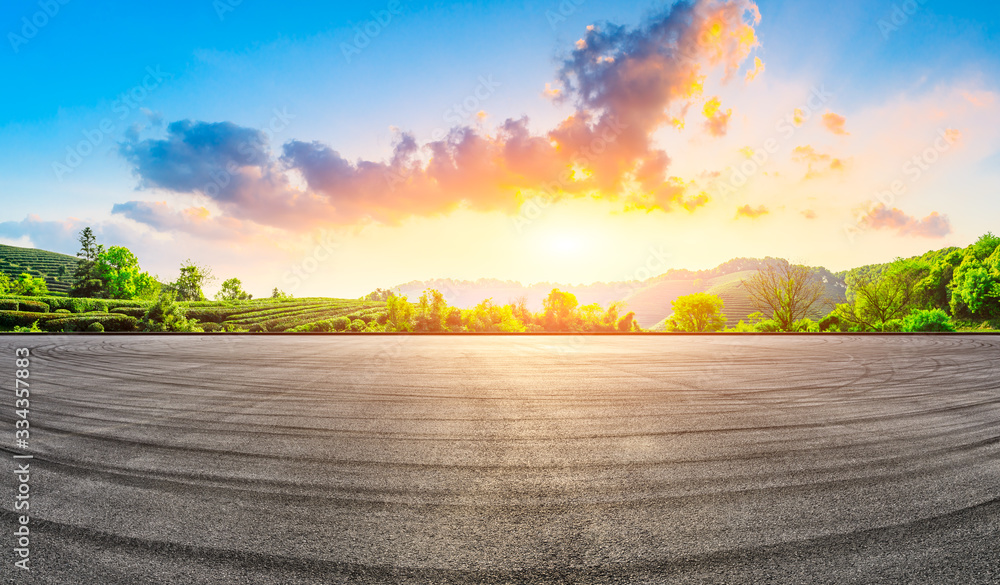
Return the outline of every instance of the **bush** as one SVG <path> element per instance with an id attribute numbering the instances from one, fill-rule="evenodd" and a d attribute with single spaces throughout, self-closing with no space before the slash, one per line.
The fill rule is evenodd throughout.
<path id="1" fill-rule="evenodd" d="M 147 311 L 139 324 L 141 330 L 147 332 L 199 332 L 203 330 L 198 326 L 197 320 L 190 320 L 185 317 L 172 292 L 162 292 L 155 303 Z"/>
<path id="2" fill-rule="evenodd" d="M 30 327 L 36 321 L 46 321 L 57 316 L 50 313 L 41 314 L 32 312 L 10 311 L 0 311 L 0 328 L 5 329 L 11 329 L 15 327 Z"/>
<path id="3" fill-rule="evenodd" d="M 50 307 L 47 303 L 35 300 L 6 298 L 0 300 L 0 310 L 45 313 L 49 313 Z"/>
<path id="4" fill-rule="evenodd" d="M 882 323 L 880 330 L 882 332 L 892 332 L 894 333 L 903 331 L 903 321 L 900 319 L 893 319 Z"/>
<path id="5" fill-rule="evenodd" d="M 110 313 L 127 315 L 135 318 L 140 319 L 146 315 L 146 309 L 139 307 L 118 307 L 110 310 Z"/>
<path id="6" fill-rule="evenodd" d="M 91 332 L 104 332 L 105 330 L 103 326 L 100 322 L 95 321 L 95 322 L 90 323 L 87 327 L 86 331 Z"/>
<path id="7" fill-rule="evenodd" d="M 137 319 L 125 315 L 109 314 L 95 314 L 86 315 L 77 315 L 69 317 L 50 319 L 41 323 L 42 328 L 51 332 L 61 332 L 88 331 L 92 324 L 99 323 L 103 331 L 122 332 L 134 331 L 138 323 Z"/>
<path id="8" fill-rule="evenodd" d="M 350 330 L 353 332 L 360 332 L 365 330 L 367 324 L 363 320 L 359 319 L 354 319 L 350 324 Z"/>
<path id="9" fill-rule="evenodd" d="M 820 331 L 842 331 L 842 326 L 840 318 L 834 313 L 831 313 L 819 322 L 819 327 Z"/>
<path id="10" fill-rule="evenodd" d="M 338 317 L 330 321 L 332 330 L 340 332 L 345 331 L 351 326 L 351 322 L 349 318 L 345 317 Z"/>
<path id="11" fill-rule="evenodd" d="M 941 309 L 934 309 L 930 310 L 916 310 L 910 313 L 902 322 L 902 331 L 909 332 L 955 332 L 955 328 L 946 312 Z"/>
<path id="12" fill-rule="evenodd" d="M 72 314 L 70 313 L 72 312 L 67 309 L 58 309 L 53 312 L 56 314 Z"/>
<path id="13" fill-rule="evenodd" d="M 36 321 L 29 327 L 15 327 L 12 332 L 19 333 L 39 333 L 43 332 L 38 325 L 38 321 Z"/>

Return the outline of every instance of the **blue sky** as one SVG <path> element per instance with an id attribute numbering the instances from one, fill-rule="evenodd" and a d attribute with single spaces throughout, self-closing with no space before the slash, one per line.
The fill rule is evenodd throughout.
<path id="1" fill-rule="evenodd" d="M 353 295 L 416 278 L 493 276 L 523 280 L 610 280 L 627 276 L 650 246 L 668 246 L 678 267 L 705 268 L 736 255 L 801 255 L 801 260 L 837 269 L 949 245 L 965 245 L 999 218 L 997 105 L 1000 8 L 994 3 L 760 1 L 753 52 L 740 55 L 740 79 L 726 83 L 708 71 L 705 93 L 690 102 L 696 115 L 707 97 L 720 96 L 721 112 L 734 111 L 722 133 L 707 138 L 692 131 L 701 122 L 690 117 L 682 140 L 658 128 L 652 142 L 670 156 L 669 176 L 697 191 L 703 172 L 722 171 L 743 147 L 755 147 L 768 136 L 777 104 L 799 104 L 818 83 L 836 96 L 821 109 L 846 119 L 845 132 L 825 132 L 818 113 L 769 165 L 768 177 L 792 174 L 795 164 L 826 165 L 815 181 L 767 184 L 762 175 L 736 193 L 713 197 L 696 212 L 671 210 L 660 200 L 630 214 L 617 209 L 629 196 L 596 192 L 562 199 L 525 233 L 508 227 L 520 208 L 496 201 L 468 206 L 463 198 L 425 214 L 417 203 L 396 215 L 383 209 L 367 215 L 360 196 L 349 217 L 338 210 L 322 222 L 272 224 L 219 198 L 152 179 L 151 165 L 177 162 L 123 156 L 122 144 L 170 145 L 168 125 L 181 119 L 264 131 L 275 163 L 257 174 L 278 170 L 286 142 L 321 143 L 347 161 L 387 161 L 402 132 L 410 132 L 417 146 L 427 146 L 457 125 L 474 128 L 490 139 L 505 120 L 527 116 L 531 135 L 545 136 L 575 112 L 600 113 L 600 103 L 581 108 L 568 87 L 563 101 L 545 98 L 546 82 L 558 86 L 558 73 L 592 25 L 638 27 L 669 12 L 671 3 L 602 1 L 281 3 L 246 0 L 234 6 L 225 0 L 146 4 L 10 1 L 0 16 L 0 69 L 7 74 L 0 121 L 0 240 L 74 253 L 73 233 L 82 225 L 95 225 L 105 241 L 132 246 L 144 265 L 166 277 L 187 256 L 241 276 L 261 293 L 304 256 L 321 232 L 336 231 L 343 255 L 303 287 L 299 294 Z M 908 152 L 921 153 L 944 128 L 963 139 L 880 212 L 866 204 L 901 172 Z M 222 237 L 208 237 L 177 222 L 146 223 L 111 210 L 129 201 L 161 202 L 165 211 L 197 210 L 238 229 Z M 344 187 L 316 179 L 325 171 L 298 160 L 289 170 L 289 189 L 330 199 Z M 862 234 L 845 240 L 843 225 L 860 209 L 870 217 Z M 751 85 L 741 77 L 756 57 L 767 67 Z M 744 204 L 768 212 L 752 218 L 733 212 Z M 693 199 L 693 192 L 671 201 L 678 210 Z M 356 45 L 364 26 L 378 34 Z M 799 218 L 818 214 L 822 227 Z M 536 260 L 526 267 L 522 256 L 535 251 Z M 68 148 L 82 156 L 70 166 Z M 518 185 L 522 205 L 530 186 Z M 809 146 L 812 160 L 794 148 Z"/>

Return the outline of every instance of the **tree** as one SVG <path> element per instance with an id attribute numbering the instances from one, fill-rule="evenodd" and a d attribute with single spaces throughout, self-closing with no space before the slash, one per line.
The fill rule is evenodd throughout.
<path id="1" fill-rule="evenodd" d="M 394 294 L 391 290 L 378 288 L 364 297 L 363 296 L 362 300 L 373 301 L 387 301 L 389 297 Z"/>
<path id="2" fill-rule="evenodd" d="M 618 332 L 629 332 L 638 329 L 638 324 L 635 320 L 635 312 L 630 311 L 618 320 L 616 327 Z"/>
<path id="3" fill-rule="evenodd" d="M 578 303 L 576 297 L 572 293 L 560 291 L 559 289 L 553 289 L 543 303 L 543 317 L 545 329 L 551 331 L 569 331 L 576 330 L 578 318 L 576 310 Z"/>
<path id="4" fill-rule="evenodd" d="M 292 295 L 288 294 L 281 290 L 276 287 L 273 288 L 270 299 L 280 300 L 284 300 L 291 299 Z"/>
<path id="5" fill-rule="evenodd" d="M 951 288 L 950 308 L 953 315 L 959 316 L 994 317 L 1000 316 L 1000 238 L 987 233 L 966 250 L 966 254 L 959 266 L 955 268 Z"/>
<path id="6" fill-rule="evenodd" d="M 747 279 L 741 281 L 750 296 L 752 304 L 758 311 L 771 314 L 771 319 L 776 321 L 781 331 L 791 331 L 795 329 L 795 322 L 805 318 L 821 305 L 824 295 L 823 282 L 809 267 L 798 265 L 793 265 L 782 259 L 768 261 L 765 265 L 759 268 L 756 274 Z"/>
<path id="7" fill-rule="evenodd" d="M 175 292 L 177 300 L 186 301 L 197 301 L 206 300 L 202 288 L 214 280 L 210 269 L 195 263 L 190 259 L 188 259 L 181 265 L 179 278 L 169 286 Z"/>
<path id="8" fill-rule="evenodd" d="M 722 311 L 724 303 L 720 297 L 706 293 L 696 293 L 680 297 L 672 302 L 674 313 L 672 317 L 678 330 L 689 332 L 705 332 L 720 331 L 725 327 L 726 318 Z"/>
<path id="9" fill-rule="evenodd" d="M 836 309 L 836 314 L 841 323 L 853 328 L 871 331 L 883 331 L 891 321 L 902 319 L 916 307 L 921 295 L 920 285 L 931 270 L 926 264 L 907 260 L 898 259 L 884 268 L 871 267 L 851 271 L 846 277 L 848 303 L 839 305 Z"/>
<path id="10" fill-rule="evenodd" d="M 137 258 L 128 248 L 117 246 L 112 246 L 106 250 L 101 250 L 94 264 L 93 273 L 101 281 L 103 290 L 107 297 L 117 299 L 148 299 L 155 298 L 159 291 L 159 284 L 146 272 L 141 271 Z"/>
<path id="11" fill-rule="evenodd" d="M 86 227 L 80 232 L 78 240 L 81 244 L 81 248 L 77 255 L 80 259 L 74 272 L 74 282 L 70 292 L 70 297 L 103 298 L 107 296 L 106 286 L 97 271 L 97 263 L 99 258 L 104 252 L 104 246 L 97 243 L 95 235 L 90 227 Z"/>
<path id="12" fill-rule="evenodd" d="M 176 302 L 174 291 L 162 291 L 157 300 L 146 312 L 139 324 L 140 330 L 146 332 L 198 332 L 202 331 L 196 320 L 186 318 L 180 307 Z"/>
<path id="13" fill-rule="evenodd" d="M 435 289 L 427 289 L 421 296 L 418 302 L 414 322 L 414 330 L 419 331 L 443 331 L 446 327 L 446 321 L 448 314 L 448 306 L 443 294 Z"/>
<path id="14" fill-rule="evenodd" d="M 413 305 L 409 303 L 406 296 L 394 296 L 388 297 L 386 308 L 386 322 L 387 330 L 392 331 L 413 331 L 413 314 L 414 310 Z"/>
<path id="15" fill-rule="evenodd" d="M 229 301 L 234 301 L 251 300 L 252 296 L 244 291 L 240 279 L 234 277 L 222 282 L 221 289 L 215 296 L 216 300 Z"/>
<path id="16" fill-rule="evenodd" d="M 13 294 L 23 296 L 43 296 L 48 294 L 48 290 L 47 285 L 44 279 L 40 277 L 36 278 L 32 277 L 29 273 L 22 273 L 16 281 L 14 281 L 11 291 Z"/>

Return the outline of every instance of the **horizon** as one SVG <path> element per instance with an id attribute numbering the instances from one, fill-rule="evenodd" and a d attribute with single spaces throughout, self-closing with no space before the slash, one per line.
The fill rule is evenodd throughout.
<path id="1" fill-rule="evenodd" d="M 168 14 L 146 6 L 98 16 L 71 2 L 40 18 L 38 2 L 18 2 L 0 21 L 8 42 L 0 61 L 24 87 L 1 98 L 11 117 L 0 126 L 0 191 L 6 211 L 0 219 L 0 243 L 75 255 L 79 229 L 92 225 L 102 244 L 128 246 L 149 272 L 169 281 L 187 257 L 212 268 L 219 281 L 238 276 L 255 296 L 277 286 L 296 296 L 354 297 L 414 281 L 487 279 L 580 286 L 632 280 L 655 259 L 664 269 L 708 270 L 733 258 L 770 256 L 836 271 L 974 242 L 1000 214 L 1000 131 L 998 7 L 987 3 L 847 2 L 830 15 L 823 4 L 702 0 L 691 3 L 589 1 L 518 6 L 506 1 L 454 7 L 390 1 L 340 7 L 313 3 L 281 8 L 229 2 L 186 2 Z M 287 275 L 313 262 L 318 268 L 293 287 Z M 106 54 L 118 55 L 114 68 L 102 65 Z"/>

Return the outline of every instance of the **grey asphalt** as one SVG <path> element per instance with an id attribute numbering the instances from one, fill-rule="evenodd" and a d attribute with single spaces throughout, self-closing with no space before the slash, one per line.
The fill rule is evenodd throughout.
<path id="1" fill-rule="evenodd" d="M 4 583 L 59 584 L 604 583 L 1000 583 L 1000 336 L 429 337 L 343 336 L 9 336 L 0 337 L 4 398 L 0 407 L 0 456 Z M 13 349 L 31 347 L 32 572 L 13 569 Z"/>

